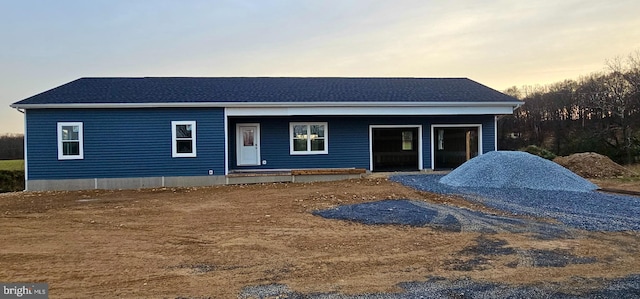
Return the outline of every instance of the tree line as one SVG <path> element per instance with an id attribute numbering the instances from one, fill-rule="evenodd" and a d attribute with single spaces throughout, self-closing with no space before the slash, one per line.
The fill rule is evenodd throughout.
<path id="1" fill-rule="evenodd" d="M 606 70 L 581 77 L 576 80 L 566 80 L 544 86 L 534 86 L 512 87 L 503 92 L 522 100 L 523 104 L 515 110 L 513 115 L 504 116 L 499 119 L 499 149 L 516 149 L 529 145 L 535 145 L 551 151 L 558 155 L 567 155 L 579 152 L 596 152 L 608 156 L 618 163 L 631 163 L 640 161 L 640 50 L 625 56 L 606 61 Z"/>
<path id="2" fill-rule="evenodd" d="M 0 135 L 0 160 L 6 160 L 23 159 L 24 155 L 24 135 L 20 134 L 8 134 L 4 135 Z"/>

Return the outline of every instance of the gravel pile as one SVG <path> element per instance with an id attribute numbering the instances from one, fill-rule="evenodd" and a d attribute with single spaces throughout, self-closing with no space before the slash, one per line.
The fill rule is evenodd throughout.
<path id="1" fill-rule="evenodd" d="M 391 176 L 392 180 L 417 189 L 436 193 L 461 195 L 468 200 L 481 203 L 487 206 L 516 214 L 552 218 L 574 228 L 595 231 L 640 231 L 640 197 L 607 194 L 593 191 L 598 187 L 555 163 L 524 152 L 511 152 L 497 151 L 485 154 L 470 160 L 446 176 L 434 175 L 407 175 Z"/>
<path id="2" fill-rule="evenodd" d="M 591 152 L 579 153 L 568 156 L 560 157 L 555 158 L 553 161 L 559 164 L 584 178 L 604 178 L 624 176 L 632 176 L 637 174 L 616 163 L 606 156 Z"/>
<path id="3" fill-rule="evenodd" d="M 525 188 L 539 190 L 554 190 L 588 192 L 599 188 L 595 185 L 565 168 L 553 162 L 525 152 L 507 151 L 494 151 L 479 156 L 466 162 L 441 179 L 440 183 L 451 186 L 460 187 L 505 188 Z"/>
<path id="4" fill-rule="evenodd" d="M 439 175 L 397 175 L 389 179 L 419 190 L 443 194 L 450 194 L 459 195 L 470 201 L 478 202 L 486 206 L 509 212 L 518 215 L 552 218 L 574 228 L 593 231 L 640 231 L 640 197 L 616 195 L 601 193 L 596 191 L 584 192 L 549 190 L 542 190 L 519 188 L 456 187 L 440 183 L 443 176 Z"/>

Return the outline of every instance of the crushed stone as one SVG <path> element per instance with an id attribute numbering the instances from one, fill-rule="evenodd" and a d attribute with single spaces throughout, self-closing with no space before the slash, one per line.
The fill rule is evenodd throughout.
<path id="1" fill-rule="evenodd" d="M 519 188 L 456 187 L 440 183 L 442 175 L 435 175 L 421 174 L 419 175 L 402 175 L 390 176 L 391 180 L 422 191 L 432 192 L 441 194 L 458 195 L 472 202 L 480 203 L 486 206 L 514 214 L 555 219 L 570 227 L 590 231 L 640 231 L 640 223 L 638 216 L 640 212 L 640 197 L 608 194 L 595 191 L 586 192 L 542 190 Z"/>
<path id="2" fill-rule="evenodd" d="M 492 151 L 469 160 L 445 176 L 440 179 L 440 183 L 450 186 L 461 187 L 504 188 L 524 188 L 538 190 L 554 190 L 565 191 L 588 192 L 598 189 L 597 186 L 567 169 L 553 162 L 525 152 L 509 151 Z"/>
<path id="3" fill-rule="evenodd" d="M 494 215 L 467 209 L 412 200 L 383 200 L 380 201 L 338 206 L 333 208 L 313 212 L 313 214 L 325 218 L 352 221 L 370 225 L 387 224 L 418 226 L 426 226 L 447 231 L 457 232 L 468 231 L 492 234 L 505 232 L 518 233 L 530 233 L 534 236 L 541 239 L 549 239 L 572 236 L 572 229 L 559 225 L 518 218 Z"/>
<path id="4" fill-rule="evenodd" d="M 552 283 L 541 285 L 531 285 L 519 286 L 475 280 L 466 277 L 455 279 L 451 279 L 435 276 L 428 277 L 425 281 L 417 281 L 398 284 L 402 291 L 397 293 L 378 293 L 346 295 L 334 292 L 326 293 L 302 293 L 293 291 L 283 284 L 276 284 L 245 287 L 237 298 L 299 298 L 328 299 L 393 299 L 426 298 L 548 298 L 553 299 L 604 298 L 640 298 L 640 275 L 636 274 L 621 278 L 613 279 L 591 279 L 575 277 L 576 283 L 568 287 L 560 283 Z"/>

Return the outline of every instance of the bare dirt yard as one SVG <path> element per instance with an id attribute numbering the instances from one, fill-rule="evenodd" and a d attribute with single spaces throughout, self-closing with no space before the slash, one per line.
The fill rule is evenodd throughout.
<path id="1" fill-rule="evenodd" d="M 451 232 L 432 228 L 394 225 L 368 225 L 313 216 L 313 211 L 343 204 L 392 199 L 408 199 L 459 207 L 501 215 L 501 211 L 494 211 L 456 197 L 420 192 L 382 178 L 317 183 L 244 185 L 198 188 L 154 189 L 117 191 L 27 192 L 0 194 L 0 282 L 48 282 L 52 298 L 236 298 L 247 287 L 282 283 L 298 293 L 334 292 L 352 294 L 400 291 L 398 283 L 427 280 L 431 277 L 474 280 L 523 286 L 558 285 L 558 291 L 574 292 L 598 287 L 598 280 L 619 278 L 640 273 L 640 234 L 636 232 L 579 232 L 570 238 L 541 239 L 524 233 Z M 555 252 L 576 262 L 537 265 L 516 252 Z M 482 246 L 493 250 L 484 253 Z"/>

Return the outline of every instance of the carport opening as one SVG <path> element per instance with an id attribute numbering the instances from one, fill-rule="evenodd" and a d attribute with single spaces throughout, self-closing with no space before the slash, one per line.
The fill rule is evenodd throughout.
<path id="1" fill-rule="evenodd" d="M 436 169 L 452 169 L 457 167 L 474 157 L 478 156 L 479 150 L 479 127 L 436 127 L 433 134 L 434 154 L 434 165 Z"/>
<path id="2" fill-rule="evenodd" d="M 419 169 L 419 141 L 418 128 L 372 128 L 372 137 L 373 171 L 379 172 L 382 171 L 415 171 Z"/>

